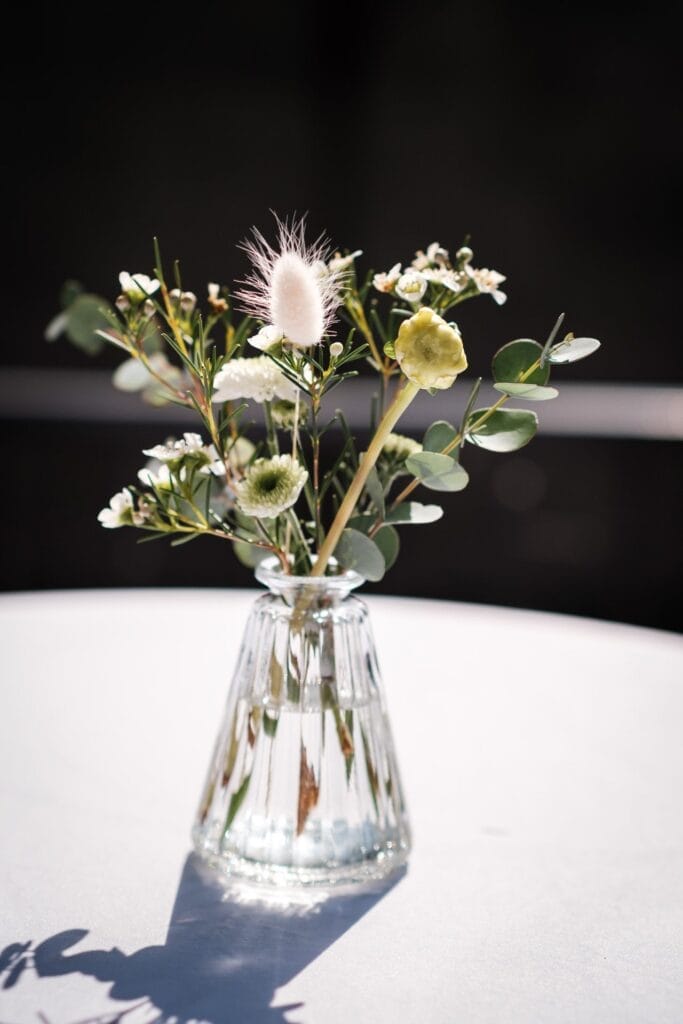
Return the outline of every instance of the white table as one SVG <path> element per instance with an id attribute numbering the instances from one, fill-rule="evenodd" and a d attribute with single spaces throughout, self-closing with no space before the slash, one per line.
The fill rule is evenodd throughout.
<path id="1" fill-rule="evenodd" d="M 681 1024 L 683 1017 L 683 643 L 671 634 L 571 618 L 447 603 L 379 598 L 370 602 L 415 838 L 408 873 L 385 891 L 288 909 L 226 899 L 190 856 L 188 834 L 252 592 L 146 590 L 56 593 L 0 597 L 3 682 L 0 722 L 1 851 L 0 948 L 31 942 L 19 980 L 0 991 L 1 1024 L 68 1024 L 91 1019 L 107 1024 L 125 1010 L 124 1024 L 193 1019 L 216 1024 L 289 1021 L 304 1024 Z"/>

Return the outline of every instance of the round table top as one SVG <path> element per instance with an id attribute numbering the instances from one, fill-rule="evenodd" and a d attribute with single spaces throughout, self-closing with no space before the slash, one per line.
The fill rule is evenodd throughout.
<path id="1" fill-rule="evenodd" d="M 253 591 L 139 590 L 8 595 L 0 598 L 0 629 L 4 682 L 0 720 L 0 796 L 2 807 L 0 950 L 0 1020 L 5 1024 L 182 1021 L 324 1024 L 493 1024 L 679 1024 L 683 1018 L 683 643 L 674 635 L 591 620 L 454 603 L 372 597 L 369 603 L 414 836 L 408 871 L 391 884 L 316 902 L 268 903 L 247 892 L 230 898 L 190 853 L 189 832 Z"/>

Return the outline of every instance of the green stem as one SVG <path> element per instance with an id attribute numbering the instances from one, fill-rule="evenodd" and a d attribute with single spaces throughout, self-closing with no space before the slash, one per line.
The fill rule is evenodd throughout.
<path id="1" fill-rule="evenodd" d="M 383 417 L 358 468 L 324 542 L 318 553 L 317 559 L 311 573 L 312 577 L 324 575 L 330 558 L 333 554 L 343 531 L 357 504 L 370 472 L 377 460 L 388 436 L 401 416 L 421 389 L 415 384 L 407 380 L 405 385 L 396 395 Z"/>

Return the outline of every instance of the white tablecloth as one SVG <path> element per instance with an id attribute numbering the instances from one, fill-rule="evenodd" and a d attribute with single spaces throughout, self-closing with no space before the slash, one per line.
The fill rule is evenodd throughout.
<path id="1" fill-rule="evenodd" d="M 408 872 L 391 887 L 305 907 L 228 900 L 190 855 L 188 835 L 252 592 L 146 590 L 57 593 L 0 597 L 0 633 L 3 683 L 0 722 L 1 875 L 0 920 L 0 1022 L 65 1024 L 92 1019 L 106 1024 L 126 1009 L 125 1024 L 159 1021 L 330 1024 L 681 1024 L 683 1017 L 683 645 L 677 637 L 653 631 L 552 615 L 425 601 L 372 598 L 371 609 L 415 839 Z"/>

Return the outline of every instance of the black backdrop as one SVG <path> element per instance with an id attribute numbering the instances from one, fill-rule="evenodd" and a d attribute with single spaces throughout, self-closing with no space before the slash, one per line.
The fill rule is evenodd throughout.
<path id="1" fill-rule="evenodd" d="M 514 336 L 542 337 L 562 308 L 572 329 L 604 340 L 598 355 L 565 371 L 565 379 L 670 383 L 680 378 L 679 341 L 673 322 L 680 242 L 671 220 L 680 166 L 680 135 L 674 130 L 677 38 L 668 14 L 556 5 L 534 8 L 502 3 L 203 5 L 180 12 L 142 6 L 38 7 L 28 30 L 7 43 L 3 119 L 10 187 L 5 200 L 5 337 L 0 361 L 7 366 L 83 366 L 87 360 L 63 343 L 48 347 L 41 337 L 63 278 L 75 275 L 96 293 L 113 294 L 119 269 L 151 270 L 151 236 L 159 234 L 166 256 L 183 258 L 185 284 L 201 293 L 208 279 L 230 280 L 245 270 L 235 244 L 254 223 L 268 226 L 268 209 L 308 211 L 312 231 L 326 230 L 340 246 L 360 247 L 380 270 L 436 239 L 454 249 L 469 232 L 479 262 L 508 274 L 509 303 L 501 309 L 485 298 L 464 308 L 460 318 L 473 372 L 486 374 L 492 349 Z M 429 537 L 406 533 L 406 558 L 382 584 L 384 590 L 544 607 L 672 627 L 677 535 L 674 519 L 676 451 L 664 442 L 540 438 L 511 461 L 540 482 L 531 505 L 506 499 L 495 456 L 474 459 L 472 489 L 448 501 L 448 517 Z M 150 442 L 150 428 L 47 423 L 38 417 L 3 423 L 7 451 L 12 451 L 12 501 L 3 503 L 5 587 L 245 582 L 245 574 L 203 542 L 173 553 L 160 544 L 136 548 L 132 534 L 100 531 L 92 516 L 137 466 L 138 450 Z"/>

